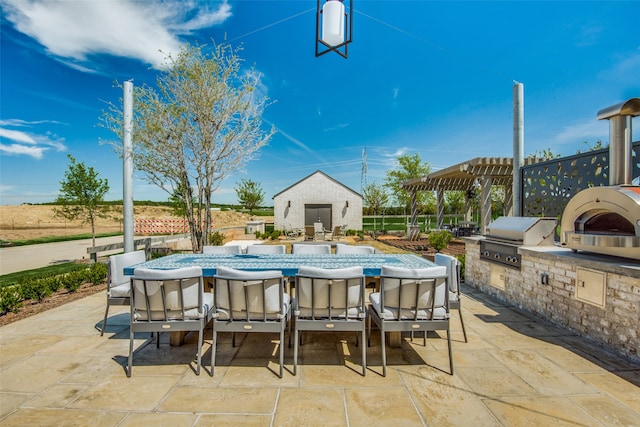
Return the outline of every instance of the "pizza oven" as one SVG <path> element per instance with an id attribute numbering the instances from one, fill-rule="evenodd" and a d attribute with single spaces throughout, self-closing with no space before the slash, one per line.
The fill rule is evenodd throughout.
<path id="1" fill-rule="evenodd" d="M 610 131 L 609 158 L 609 186 L 592 187 L 582 190 L 570 199 L 563 212 L 561 223 L 560 240 L 561 246 L 577 251 L 579 250 L 640 260 L 640 185 L 633 185 L 633 169 L 631 143 L 632 137 L 631 118 L 640 115 L 640 98 L 633 98 L 627 101 L 604 109 L 598 112 L 597 119 L 609 119 Z"/>
<path id="2" fill-rule="evenodd" d="M 561 223 L 561 245 L 575 251 L 579 250 L 636 259 L 640 259 L 640 186 L 626 185 L 617 186 L 593 187 L 581 191 L 570 200 L 564 210 Z"/>

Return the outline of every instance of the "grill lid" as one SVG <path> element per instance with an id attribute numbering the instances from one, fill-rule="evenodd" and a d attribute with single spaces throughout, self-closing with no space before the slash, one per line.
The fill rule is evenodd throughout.
<path id="1" fill-rule="evenodd" d="M 526 246 L 536 246 L 544 243 L 553 244 L 553 237 L 557 219 L 549 217 L 514 217 L 504 216 L 496 219 L 486 228 L 486 237 L 492 239 L 525 245 Z"/>

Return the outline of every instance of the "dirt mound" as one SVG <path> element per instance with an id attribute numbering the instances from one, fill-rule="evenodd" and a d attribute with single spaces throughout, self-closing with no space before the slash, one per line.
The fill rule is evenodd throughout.
<path id="1" fill-rule="evenodd" d="M 0 206 L 0 239 L 9 241 L 44 237 L 74 235 L 92 232 L 89 226 L 78 221 L 66 221 L 55 216 L 54 206 L 24 204 L 16 206 Z M 245 225 L 252 218 L 247 214 L 230 211 L 214 211 L 212 213 L 212 223 L 214 228 L 220 228 Z M 98 218 L 96 226 L 96 233 L 118 232 L 122 230 L 122 207 L 114 206 L 109 210 L 107 218 Z M 181 219 L 174 216 L 170 208 L 161 206 L 134 206 L 134 219 Z M 261 218 L 268 222 L 270 218 Z"/>

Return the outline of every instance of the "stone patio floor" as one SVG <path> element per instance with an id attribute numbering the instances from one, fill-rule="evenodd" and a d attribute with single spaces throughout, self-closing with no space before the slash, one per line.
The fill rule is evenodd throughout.
<path id="1" fill-rule="evenodd" d="M 228 334 L 220 334 L 215 376 L 209 376 L 211 329 L 206 330 L 202 374 L 194 375 L 196 336 L 190 333 L 182 347 L 169 347 L 167 335 L 162 337 L 160 350 L 148 335 L 136 337 L 133 376 L 127 379 L 124 368 L 128 351 L 128 308 L 112 307 L 106 333 L 101 338 L 99 330 L 105 306 L 105 294 L 97 294 L 0 328 L 0 425 L 5 426 L 222 426 L 226 425 L 285 426 L 566 426 L 640 426 L 640 366 L 605 351 L 568 332 L 509 308 L 470 288 L 464 286 L 463 311 L 469 342 L 464 343 L 457 312 L 453 310 L 452 331 L 455 376 L 449 375 L 445 335 L 430 335 L 425 347 L 421 338 L 403 337 L 401 348 L 388 348 L 388 377 L 382 378 L 379 333 L 375 330 L 367 354 L 368 371 L 365 377 L 360 376 L 360 353 L 353 334 L 306 333 L 297 377 L 291 374 L 293 349 L 286 348 L 284 379 L 276 377 L 278 336 L 266 334 L 239 334 L 235 349 Z"/>

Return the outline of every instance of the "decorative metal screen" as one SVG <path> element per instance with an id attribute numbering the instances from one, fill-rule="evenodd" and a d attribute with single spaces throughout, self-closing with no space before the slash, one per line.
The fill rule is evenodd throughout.
<path id="1" fill-rule="evenodd" d="M 588 187 L 609 185 L 609 149 L 603 149 L 526 166 L 522 167 L 522 175 L 523 191 L 522 195 L 523 207 L 522 212 L 524 216 L 531 216 L 560 217 L 569 199 L 580 191 Z M 640 178 L 640 142 L 634 142 L 632 146 L 632 159 L 634 183 Z"/>

